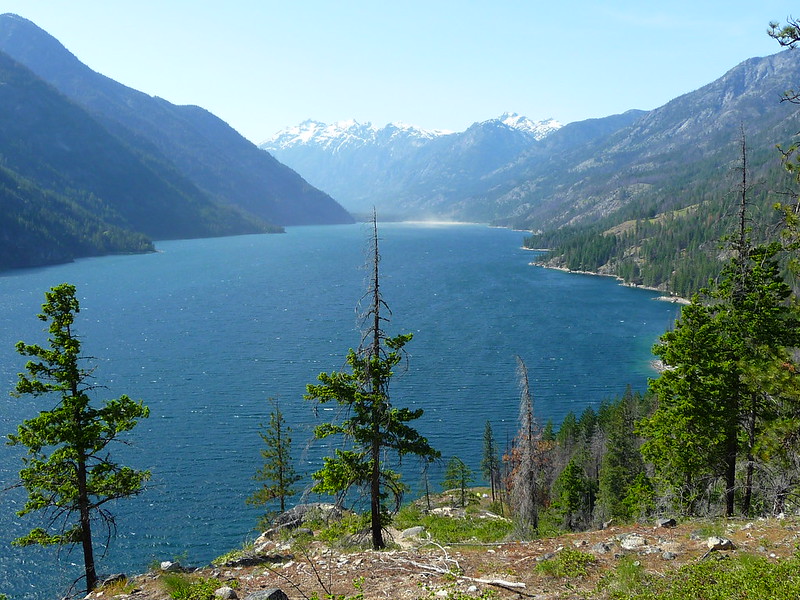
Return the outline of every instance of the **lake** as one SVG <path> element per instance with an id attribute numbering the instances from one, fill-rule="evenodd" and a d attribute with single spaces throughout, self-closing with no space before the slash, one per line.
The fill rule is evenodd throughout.
<path id="1" fill-rule="evenodd" d="M 348 348 L 359 346 L 361 334 L 357 306 L 367 287 L 370 227 L 363 225 L 289 228 L 286 234 L 160 242 L 156 254 L 85 259 L 66 265 L 3 273 L 0 282 L 0 434 L 11 433 L 21 420 L 51 406 L 54 399 L 13 398 L 8 395 L 25 363 L 14 351 L 15 341 L 46 344 L 44 324 L 36 319 L 47 289 L 65 281 L 76 285 L 82 305 L 75 326 L 82 339 L 84 356 L 93 356 L 99 399 L 127 394 L 148 404 L 152 412 L 114 452 L 120 462 L 152 470 L 153 478 L 144 494 L 113 506 L 118 518 L 117 537 L 97 566 L 100 573 L 145 571 L 149 563 L 179 557 L 185 564 L 202 564 L 252 538 L 259 510 L 243 503 L 257 483 L 250 479 L 260 464 L 258 424 L 268 422 L 269 398 L 276 398 L 293 432 L 293 452 L 300 473 L 316 471 L 331 445 L 309 444 L 313 425 L 335 414 L 321 410 L 318 419 L 302 395 L 320 372 L 342 369 Z M 565 273 L 529 265 L 534 255 L 521 248 L 523 233 L 477 225 L 391 223 L 379 225 L 383 295 L 393 312 L 387 334 L 413 332 L 407 369 L 395 376 L 391 393 L 396 405 L 425 408 L 425 415 L 414 424 L 446 458 L 457 455 L 478 473 L 485 422 L 490 420 L 501 447 L 515 435 L 519 398 L 515 358 L 518 354 L 528 366 L 538 421 L 559 423 L 565 414 L 622 394 L 627 385 L 643 391 L 652 372 L 650 347 L 677 317 L 678 306 L 654 300 L 656 292 L 620 286 L 614 279 Z M 63 550 L 56 564 L 54 550 L 8 548 L 8 541 L 34 527 L 35 519 L 14 516 L 24 496 L 14 489 L 0 496 L 0 593 L 33 600 L 57 597 L 80 572 L 81 553 Z M 3 447 L 0 457 L 2 488 L 14 482 L 20 466 L 19 448 Z M 415 491 L 421 486 L 416 466 L 405 462 L 405 480 Z M 438 487 L 443 467 L 432 470 L 431 481 Z"/>

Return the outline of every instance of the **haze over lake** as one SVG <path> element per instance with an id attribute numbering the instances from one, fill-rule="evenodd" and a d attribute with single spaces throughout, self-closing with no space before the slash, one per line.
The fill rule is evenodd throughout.
<path id="1" fill-rule="evenodd" d="M 149 562 L 185 554 L 184 563 L 201 564 L 253 537 L 258 510 L 243 504 L 257 484 L 250 478 L 260 464 L 258 425 L 268 421 L 269 397 L 277 398 L 292 431 L 299 472 L 315 471 L 329 448 L 306 444 L 318 419 L 302 395 L 319 372 L 342 369 L 347 350 L 360 342 L 357 304 L 364 294 L 369 230 L 365 225 L 289 228 L 286 234 L 161 242 L 157 254 L 89 259 L 55 267 L 5 273 L 0 278 L 0 434 L 10 433 L 21 420 L 51 406 L 55 400 L 8 397 L 24 361 L 14 351 L 14 342 L 47 343 L 42 323 L 36 319 L 47 289 L 64 281 L 77 285 L 82 310 L 75 321 L 85 355 L 95 357 L 98 399 L 126 394 L 145 401 L 152 413 L 128 436 L 133 445 L 114 448 L 121 461 L 153 472 L 147 492 L 112 508 L 119 516 L 118 537 L 99 566 L 100 573 L 144 571 Z M 515 433 L 519 394 L 515 374 L 516 354 L 528 364 L 538 420 L 559 422 L 565 414 L 623 393 L 627 384 L 643 391 L 652 372 L 650 347 L 677 317 L 677 306 L 654 300 L 655 292 L 621 287 L 613 279 L 564 273 L 530 266 L 533 254 L 521 249 L 523 233 L 477 225 L 379 224 L 383 296 L 393 311 L 387 334 L 413 332 L 407 369 L 391 383 L 396 404 L 424 408 L 426 414 L 414 424 L 446 458 L 457 454 L 477 473 L 485 423 L 489 419 L 502 445 Z M 23 497 L 17 491 L 0 495 L 0 591 L 14 598 L 52 598 L 80 570 L 67 566 L 67 573 L 52 568 L 51 551 L 7 548 L 9 540 L 34 526 L 35 519 L 13 516 Z M 20 466 L 18 449 L 5 447 L 0 455 L 2 487 L 14 481 Z M 418 468 L 404 463 L 407 483 L 419 490 Z M 80 563 L 80 553 L 62 554 L 62 563 Z M 319 411 L 319 419 L 334 417 L 333 411 Z M 441 467 L 431 475 L 438 489 Z"/>

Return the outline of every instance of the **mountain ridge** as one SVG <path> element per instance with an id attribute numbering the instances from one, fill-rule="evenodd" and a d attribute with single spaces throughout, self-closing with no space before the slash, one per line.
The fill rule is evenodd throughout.
<path id="1" fill-rule="evenodd" d="M 375 206 L 383 213 L 402 216 L 451 218 L 456 215 L 447 205 L 481 188 L 483 176 L 511 160 L 533 144 L 539 143 L 562 126 L 553 119 L 536 122 L 514 113 L 505 113 L 497 118 L 475 123 L 464 131 L 426 130 L 400 123 L 391 123 L 381 128 L 354 120 L 338 122 L 332 125 L 310 120 L 278 132 L 259 146 L 307 177 L 311 183 L 329 192 L 352 210 L 364 212 Z"/>
<path id="2" fill-rule="evenodd" d="M 219 118 L 197 106 L 176 106 L 163 99 L 145 94 L 98 73 L 82 63 L 56 39 L 30 21 L 15 14 L 0 15 L 0 48 L 93 115 L 116 135 L 124 136 L 138 151 L 167 158 L 186 177 L 218 203 L 230 205 L 276 225 L 352 223 L 350 215 L 328 195 L 310 185 L 296 173 L 256 147 Z"/>

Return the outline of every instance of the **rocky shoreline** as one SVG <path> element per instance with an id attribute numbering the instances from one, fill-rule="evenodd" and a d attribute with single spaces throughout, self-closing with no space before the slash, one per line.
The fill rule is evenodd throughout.
<path id="1" fill-rule="evenodd" d="M 622 278 L 614 274 L 580 270 L 575 270 L 564 267 L 533 261 L 528 265 L 541 267 L 573 274 L 588 275 L 602 277 L 608 277 L 616 279 L 621 286 L 658 292 L 665 292 L 666 290 L 660 287 L 653 287 L 635 284 L 626 281 Z M 662 301 L 685 305 L 691 303 L 688 299 L 670 294 L 659 296 L 653 299 L 658 301 Z"/>

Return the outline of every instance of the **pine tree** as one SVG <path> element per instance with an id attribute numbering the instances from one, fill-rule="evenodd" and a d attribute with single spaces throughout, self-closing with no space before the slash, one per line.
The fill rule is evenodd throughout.
<path id="1" fill-rule="evenodd" d="M 246 503 L 258 506 L 263 506 L 274 500 L 279 500 L 279 511 L 284 513 L 286 499 L 294 495 L 297 491 L 292 486 L 302 479 L 295 471 L 291 455 L 291 428 L 285 424 L 283 414 L 275 400 L 269 399 L 273 409 L 270 413 L 269 426 L 259 426 L 263 429 L 259 434 L 266 446 L 259 451 L 265 463 L 256 473 L 253 478 L 257 481 L 266 482 L 259 489 L 246 499 Z M 259 521 L 259 526 L 264 529 L 268 527 L 273 512 L 268 512 Z"/>
<path id="2" fill-rule="evenodd" d="M 317 384 L 308 384 L 305 398 L 321 404 L 335 402 L 347 409 L 349 416 L 340 423 L 324 423 L 315 428 L 315 437 L 320 440 L 332 435 L 342 435 L 352 443 L 352 449 L 336 449 L 334 456 L 325 458 L 323 468 L 313 474 L 315 491 L 342 496 L 353 486 L 367 488 L 370 501 L 370 526 L 373 549 L 384 548 L 382 529 L 387 510 L 382 501 L 391 494 L 395 507 L 399 508 L 404 488 L 399 475 L 385 464 L 384 455 L 391 450 L 400 458 L 409 454 L 417 456 L 424 461 L 431 461 L 439 457 L 439 453 L 408 423 L 422 416 L 423 409 L 396 408 L 389 397 L 389 387 L 395 368 L 403 359 L 403 348 L 412 338 L 411 333 L 390 337 L 385 334 L 383 310 L 388 310 L 380 292 L 378 238 L 376 217 L 373 212 L 372 257 L 370 287 L 367 294 L 369 305 L 366 316 L 367 327 L 359 351 L 350 350 L 345 361 L 351 372 L 320 373 Z"/>
<path id="3" fill-rule="evenodd" d="M 119 465 L 111 460 L 106 447 L 120 435 L 132 429 L 138 420 L 149 415 L 148 408 L 124 395 L 96 407 L 91 402 L 93 369 L 82 366 L 81 341 L 73 329 L 75 315 L 80 312 L 75 286 L 64 283 L 48 291 L 39 319 L 49 323 L 49 348 L 17 342 L 16 349 L 21 355 L 31 357 L 25 368 L 28 373 L 20 373 L 14 394 L 38 396 L 53 394 L 60 397 L 55 407 L 22 422 L 16 433 L 8 436 L 10 444 L 23 446 L 28 449 L 20 475 L 21 485 L 28 492 L 28 500 L 17 514 L 23 516 L 38 511 L 46 513 L 49 530 L 38 527 L 14 541 L 15 545 L 82 545 L 86 588 L 89 592 L 96 587 L 97 581 L 92 532 L 92 519 L 98 518 L 112 530 L 113 517 L 106 508 L 106 503 L 139 494 L 151 473 Z"/>
<path id="4" fill-rule="evenodd" d="M 481 471 L 483 475 L 490 483 L 492 501 L 496 502 L 496 484 L 498 484 L 500 464 L 496 445 L 490 421 L 487 421 L 485 428 L 483 440 L 483 455 L 481 463 Z"/>
<path id="5" fill-rule="evenodd" d="M 458 489 L 460 493 L 460 507 L 466 507 L 466 499 L 467 489 L 474 480 L 472 471 L 459 457 L 453 456 L 448 462 L 446 468 L 442 485 L 443 490 Z"/>
<path id="6" fill-rule="evenodd" d="M 550 510 L 561 520 L 561 526 L 571 531 L 585 528 L 591 520 L 591 485 L 586 475 L 580 466 L 578 457 L 573 457 L 553 484 L 553 499 Z"/>
<path id="7" fill-rule="evenodd" d="M 634 432 L 634 426 L 636 415 L 636 406 L 640 400 L 629 389 L 623 397 L 605 409 L 608 414 L 603 426 L 607 440 L 606 447 L 601 460 L 598 485 L 598 498 L 596 508 L 599 520 L 606 521 L 612 518 L 625 521 L 641 516 L 630 512 L 630 503 L 625 503 L 638 476 L 644 472 L 644 466 L 639 449 L 639 441 Z"/>

